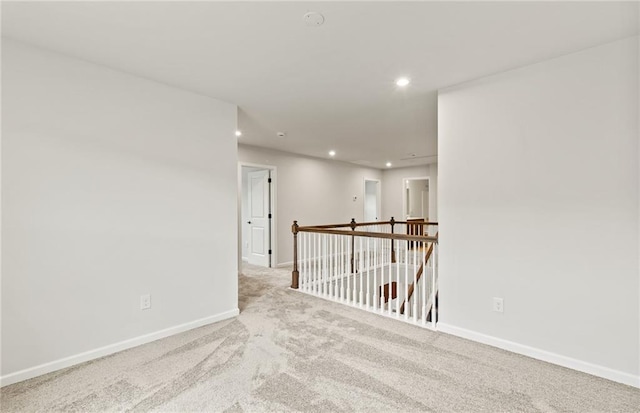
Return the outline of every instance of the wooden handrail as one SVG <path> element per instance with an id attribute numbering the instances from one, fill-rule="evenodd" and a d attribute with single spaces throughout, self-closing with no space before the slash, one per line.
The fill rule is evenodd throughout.
<path id="1" fill-rule="evenodd" d="M 395 221 L 396 224 L 408 224 L 406 223 L 413 225 L 420 225 L 420 224 L 424 226 L 427 225 L 437 226 L 438 224 L 438 222 L 423 221 Z"/>
<path id="2" fill-rule="evenodd" d="M 414 235 L 382 233 L 373 232 L 353 231 L 348 232 L 337 230 L 326 229 L 311 227 L 299 227 L 298 232 L 318 233 L 354 236 L 373 238 L 378 238 L 398 240 L 416 241 L 433 242 L 437 242 L 438 238 L 435 236 L 422 236 Z"/>
<path id="3" fill-rule="evenodd" d="M 368 222 L 358 223 L 354 221 L 353 222 L 353 223 L 341 224 L 314 225 L 310 226 L 306 226 L 305 228 L 321 228 L 325 229 L 334 228 L 348 228 L 352 226 L 352 224 L 355 224 L 356 227 L 362 226 L 373 225 L 383 225 L 391 223 L 389 222 L 391 221 L 386 221 Z"/>
<path id="4" fill-rule="evenodd" d="M 315 228 L 320 229 L 343 228 L 350 228 L 352 224 L 348 223 L 346 224 L 338 224 L 316 225 L 312 225 L 299 228 Z M 436 226 L 438 226 L 438 222 L 424 222 L 402 221 L 393 221 L 394 224 L 405 224 L 409 223 L 411 225 Z M 377 221 L 375 222 L 354 223 L 356 227 L 374 225 L 388 225 L 392 224 L 392 221 Z"/>
<path id="5" fill-rule="evenodd" d="M 415 284 L 419 281 L 424 271 L 424 265 L 429 259 L 432 253 L 433 253 L 434 245 L 432 242 L 425 254 L 425 258 L 418 270 L 416 277 L 416 281 L 409 286 L 408 291 L 408 296 L 403 303 L 400 310 L 400 314 L 404 314 L 405 308 L 405 304 L 408 303 L 411 298 L 415 288 Z"/>

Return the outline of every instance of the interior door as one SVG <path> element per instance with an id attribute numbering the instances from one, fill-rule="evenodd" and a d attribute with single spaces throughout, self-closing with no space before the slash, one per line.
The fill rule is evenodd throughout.
<path id="1" fill-rule="evenodd" d="M 379 189 L 379 181 L 365 180 L 365 186 L 364 209 L 364 222 L 373 222 L 379 220 L 379 195 L 378 197 Z"/>
<path id="2" fill-rule="evenodd" d="M 248 260 L 250 264 L 268 267 L 270 266 L 270 184 L 270 170 L 259 170 L 248 173 L 248 199 L 249 249 Z"/>

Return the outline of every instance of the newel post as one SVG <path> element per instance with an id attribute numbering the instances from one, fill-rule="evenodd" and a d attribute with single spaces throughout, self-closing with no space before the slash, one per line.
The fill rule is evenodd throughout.
<path id="1" fill-rule="evenodd" d="M 293 265 L 292 278 L 291 289 L 299 289 L 299 282 L 298 259 L 298 250 L 297 239 L 298 231 L 299 225 L 298 227 L 297 221 L 294 221 L 292 226 L 293 240 Z"/>
<path id="2" fill-rule="evenodd" d="M 355 273 L 354 268 L 354 258 L 355 242 L 355 238 L 352 234 L 351 239 L 351 255 L 350 259 L 351 267 L 351 273 L 353 274 Z M 353 232 L 356 228 L 356 222 L 354 218 L 351 219 L 350 226 Z"/>
<path id="3" fill-rule="evenodd" d="M 396 261 L 395 251 L 394 247 L 395 241 L 393 238 L 391 241 L 391 263 L 395 263 Z M 395 221 L 394 217 L 391 217 L 390 221 L 391 229 L 391 234 L 394 234 L 394 229 Z"/>

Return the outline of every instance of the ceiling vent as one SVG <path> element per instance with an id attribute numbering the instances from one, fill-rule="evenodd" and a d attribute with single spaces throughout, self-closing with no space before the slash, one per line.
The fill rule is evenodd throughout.
<path id="1" fill-rule="evenodd" d="M 437 155 L 424 155 L 408 154 L 408 157 L 402 158 L 400 159 L 404 161 L 409 160 L 423 160 L 427 158 L 437 158 Z"/>

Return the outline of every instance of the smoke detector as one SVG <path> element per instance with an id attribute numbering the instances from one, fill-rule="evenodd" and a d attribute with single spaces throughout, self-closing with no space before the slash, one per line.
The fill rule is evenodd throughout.
<path id="1" fill-rule="evenodd" d="M 317 12 L 308 12 L 303 16 L 303 20 L 307 26 L 319 26 L 323 24 L 324 22 L 324 16 L 321 14 Z"/>
<path id="2" fill-rule="evenodd" d="M 281 138 L 284 138 L 286 135 L 286 133 L 284 132 L 277 132 L 277 136 Z"/>

